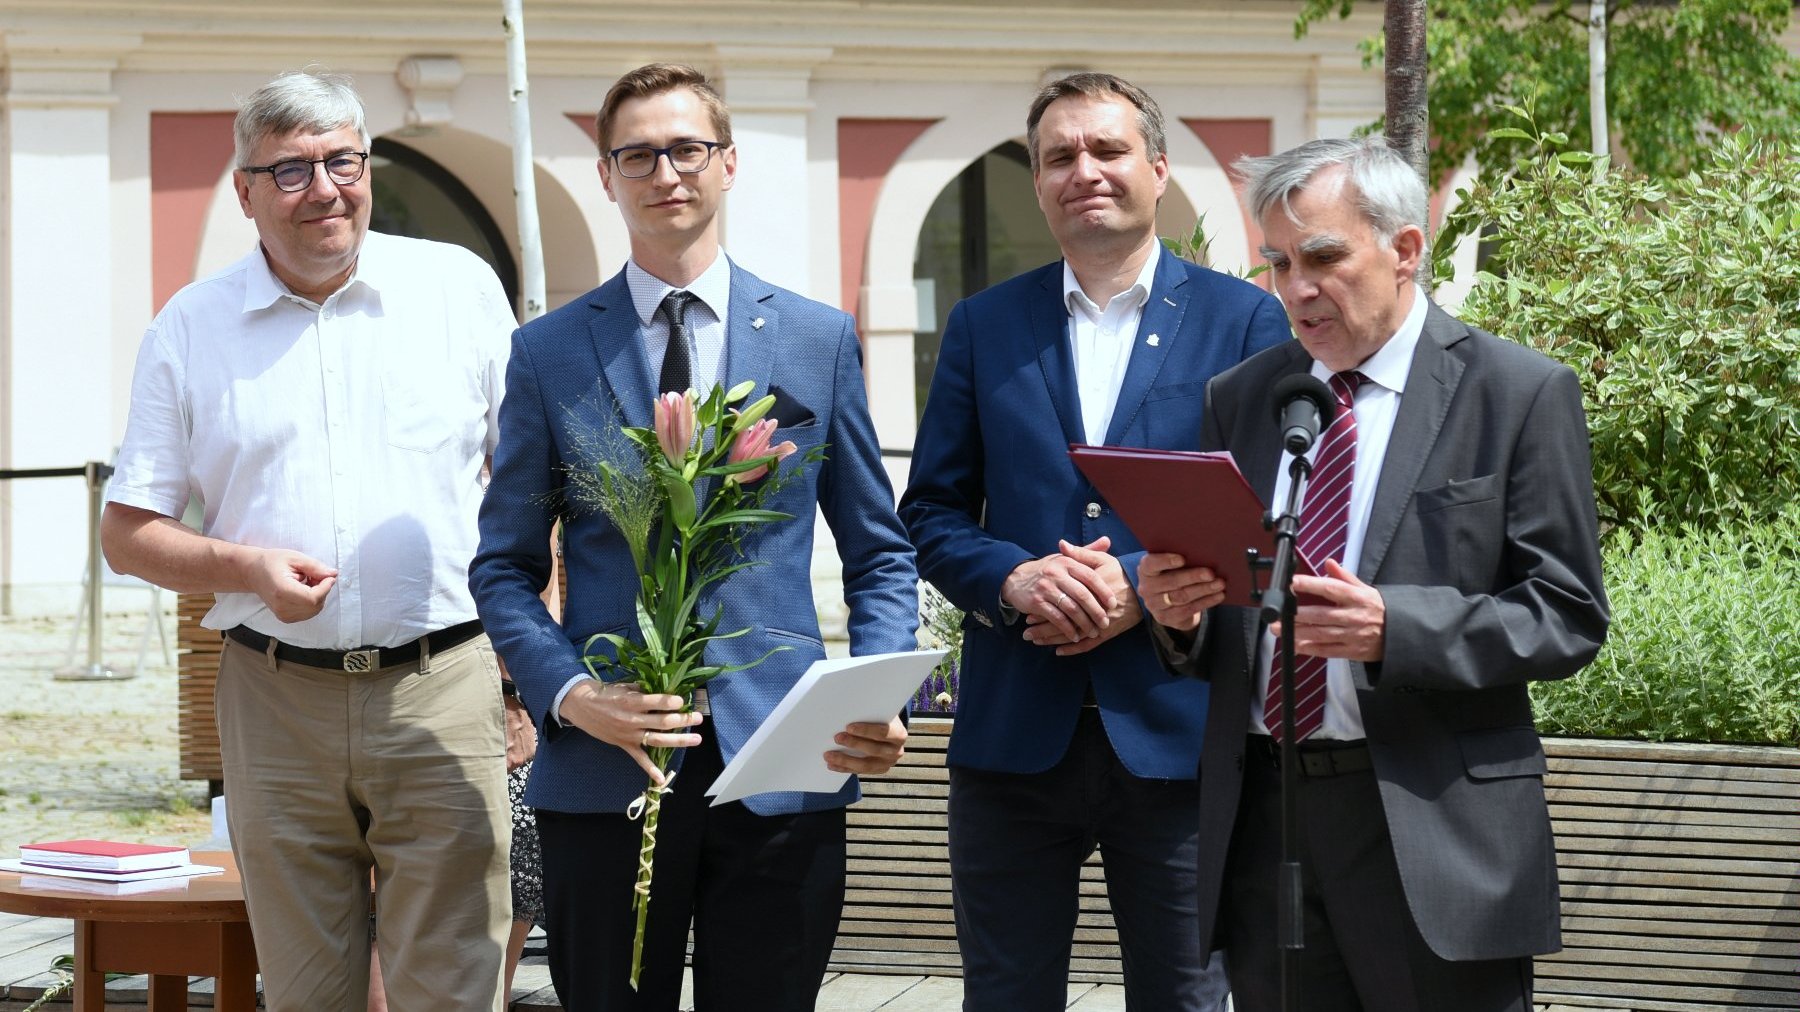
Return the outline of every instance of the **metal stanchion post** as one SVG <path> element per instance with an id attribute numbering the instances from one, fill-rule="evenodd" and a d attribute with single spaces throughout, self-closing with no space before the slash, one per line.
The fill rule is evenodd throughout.
<path id="1" fill-rule="evenodd" d="M 89 547 L 86 602 L 89 638 L 87 662 L 84 666 L 72 666 L 57 670 L 52 677 L 62 681 L 116 681 L 136 677 L 134 672 L 117 672 L 105 666 L 102 659 L 102 583 L 103 561 L 100 537 L 100 525 L 103 506 L 102 494 L 105 479 L 110 476 L 111 468 L 99 462 L 89 461 L 84 472 L 89 494 Z"/>

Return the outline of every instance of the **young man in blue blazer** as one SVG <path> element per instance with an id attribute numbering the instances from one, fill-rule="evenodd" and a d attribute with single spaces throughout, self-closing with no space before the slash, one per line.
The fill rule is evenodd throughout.
<path id="1" fill-rule="evenodd" d="M 599 117 L 600 177 L 627 224 L 632 256 L 624 271 L 586 296 L 522 328 L 514 338 L 493 479 L 481 511 L 481 545 L 470 572 L 479 612 L 543 735 L 525 800 L 537 810 L 544 869 L 545 915 L 552 980 L 567 1010 L 670 1009 L 678 1005 L 689 925 L 693 924 L 695 996 L 700 1009 L 812 1009 L 836 934 L 845 890 L 845 806 L 858 797 L 855 779 L 835 794 L 768 793 L 708 808 L 705 789 L 810 664 L 824 656 L 810 582 L 814 512 L 823 512 L 842 556 L 852 653 L 911 650 L 917 618 L 916 574 L 868 413 L 858 340 L 848 315 L 765 283 L 729 261 L 719 249 L 717 211 L 737 169 L 728 112 L 708 79 L 689 67 L 655 63 L 627 74 L 608 92 Z M 658 390 L 756 382 L 751 400 L 773 392 L 779 439 L 826 450 L 824 460 L 790 481 L 765 504 L 796 519 L 758 527 L 743 544 L 755 566 L 729 577 L 711 596 L 723 630 L 750 629 L 749 634 L 709 645 L 708 661 L 740 664 L 785 647 L 752 669 L 718 677 L 707 688 L 710 716 L 678 713 L 683 700 L 585 676 L 580 648 L 594 633 L 636 634 L 634 562 L 619 531 L 600 512 L 569 503 L 563 513 L 568 581 L 566 620 L 559 627 L 536 596 L 551 575 L 550 534 L 571 468 L 584 467 L 593 434 L 620 424 L 649 426 Z M 634 926 L 631 903 L 641 828 L 624 811 L 645 788 L 651 746 L 678 747 L 679 785 L 663 802 L 640 989 L 627 985 Z M 838 740 L 866 757 L 829 753 L 826 765 L 852 773 L 884 773 L 899 758 L 906 733 L 898 717 L 885 724 L 851 724 Z"/>
<path id="2" fill-rule="evenodd" d="M 950 314 L 900 510 L 926 577 L 968 614 L 957 724 L 950 744 L 950 848 L 958 934 L 965 970 L 965 1009 L 1062 1009 L 1077 913 L 1080 865 L 1099 846 L 1123 951 L 1128 1008 L 1191 1011 L 1221 1007 L 1225 978 L 1201 948 L 1195 892 L 1197 769 L 1208 698 L 1204 683 L 1168 677 L 1153 652 L 1133 585 L 1142 547 L 1066 456 L 1069 443 L 1195 449 L 1206 382 L 1217 373 L 1291 336 L 1279 303 L 1250 284 L 1180 261 L 1160 247 L 1154 217 L 1168 177 L 1161 112 L 1147 93 L 1109 74 L 1082 73 L 1053 82 L 1032 103 L 1027 134 L 1036 195 L 1065 258 L 963 300 Z"/>

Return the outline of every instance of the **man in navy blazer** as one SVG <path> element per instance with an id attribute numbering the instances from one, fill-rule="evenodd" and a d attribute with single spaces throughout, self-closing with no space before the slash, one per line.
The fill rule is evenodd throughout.
<path id="1" fill-rule="evenodd" d="M 1099 846 L 1123 953 L 1128 1006 L 1133 1009 L 1208 1010 L 1223 1002 L 1224 976 L 1201 949 L 1195 911 L 1196 775 L 1208 695 L 1203 683 L 1169 678 L 1154 655 L 1133 585 L 1141 546 L 1066 456 L 1071 442 L 1193 449 L 1207 382 L 1213 375 L 1290 336 L 1280 305 L 1252 285 L 1181 261 L 1160 248 L 1154 217 L 1168 174 L 1160 109 L 1145 92 L 1109 74 L 1082 73 L 1054 82 L 1038 95 L 1027 121 L 1036 196 L 1065 257 L 958 303 L 948 320 L 900 511 L 926 577 L 968 615 L 956 725 L 949 750 L 951 867 L 967 1009 L 1045 1010 L 1064 1006 L 1082 863 Z"/>
<path id="2" fill-rule="evenodd" d="M 911 650 L 917 619 L 916 574 L 868 413 L 858 340 L 848 315 L 767 284 L 728 261 L 719 248 L 717 210 L 737 168 L 728 113 L 709 80 L 689 67 L 655 63 L 626 74 L 608 93 L 599 116 L 600 176 L 627 223 L 633 256 L 624 271 L 588 295 L 520 329 L 514 339 L 492 480 L 480 514 L 481 542 L 470 579 L 482 620 L 540 729 L 542 740 L 525 798 L 537 811 L 542 848 L 548 952 L 554 986 L 566 1009 L 672 1009 L 678 1005 L 690 918 L 695 931 L 695 995 L 700 1009 L 812 1009 L 836 934 L 845 890 L 845 806 L 859 797 L 855 779 L 835 794 L 774 793 L 709 809 L 704 790 L 809 665 L 823 655 L 810 578 L 815 510 L 824 513 L 842 557 L 852 653 Z M 824 446 L 825 460 L 790 481 L 765 504 L 795 519 L 756 528 L 743 547 L 756 565 L 727 578 L 706 603 L 721 610 L 720 630 L 750 629 L 749 634 L 708 645 L 709 663 L 742 664 L 784 647 L 761 664 L 709 683 L 710 716 L 679 713 L 683 700 L 585 676 L 580 649 L 595 633 L 635 634 L 635 568 L 622 535 L 600 512 L 566 500 L 568 469 L 589 466 L 596 435 L 621 424 L 648 426 L 658 389 L 744 382 L 777 397 L 778 435 L 805 451 Z M 626 983 L 634 926 L 630 905 L 641 826 L 624 811 L 645 788 L 648 746 L 678 747 L 679 780 L 663 802 L 640 989 Z M 865 754 L 827 753 L 826 765 L 850 773 L 884 773 L 900 756 L 905 732 L 898 716 L 886 724 L 852 724 L 837 740 Z M 562 517 L 569 598 L 560 628 L 536 597 L 551 575 L 551 528 Z"/>

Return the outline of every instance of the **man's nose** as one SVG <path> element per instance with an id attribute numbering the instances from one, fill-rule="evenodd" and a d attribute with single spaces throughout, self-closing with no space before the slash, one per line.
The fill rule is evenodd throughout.
<path id="1" fill-rule="evenodd" d="M 336 182 L 332 180 L 323 163 L 315 163 L 311 165 L 312 177 L 305 192 L 308 200 L 314 202 L 328 202 L 336 199 L 341 188 Z"/>
<path id="2" fill-rule="evenodd" d="M 652 179 L 659 185 L 672 185 L 679 182 L 680 174 L 673 165 L 671 153 L 665 152 L 659 152 L 656 158 L 651 175 Z"/>

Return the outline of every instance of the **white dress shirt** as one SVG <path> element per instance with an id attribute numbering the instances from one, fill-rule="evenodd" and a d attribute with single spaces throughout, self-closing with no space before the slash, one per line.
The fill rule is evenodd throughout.
<path id="1" fill-rule="evenodd" d="M 1152 252 L 1133 285 L 1112 297 L 1104 307 L 1097 305 L 1081 288 L 1071 267 L 1064 260 L 1063 283 L 1064 303 L 1070 318 L 1069 333 L 1086 443 L 1098 445 L 1104 443 L 1160 257 L 1160 250 Z"/>
<path id="2" fill-rule="evenodd" d="M 1413 306 L 1394 336 L 1357 368 L 1367 378 L 1356 392 L 1353 408 L 1357 427 L 1357 456 L 1352 482 L 1344 567 L 1354 574 L 1357 570 L 1381 470 L 1426 314 L 1427 301 L 1423 291 L 1415 288 Z M 1308 740 L 1361 740 L 1365 735 L 1349 660 L 1331 658 L 1326 667 L 1327 693 L 1322 726 Z M 1269 681 L 1275 637 L 1265 629 L 1257 657 L 1257 689 L 1251 700 L 1250 731 L 1266 735 L 1263 705 Z M 1290 487 L 1289 468 L 1293 456 L 1283 450 L 1271 510 L 1284 508 Z M 1332 372 L 1316 360 L 1310 369 L 1313 376 L 1327 382 Z M 1316 442 L 1307 459 L 1318 450 Z"/>
<path id="3" fill-rule="evenodd" d="M 723 362 L 727 314 L 731 285 L 731 271 L 729 259 L 720 251 L 710 266 L 685 289 L 699 299 L 687 309 L 687 323 L 693 343 L 690 353 L 694 388 L 703 400 L 720 378 Z M 657 311 L 666 295 L 677 288 L 650 274 L 633 261 L 628 261 L 625 270 L 627 283 L 634 306 L 642 324 L 645 352 L 653 377 L 659 376 L 668 346 L 670 327 L 666 317 Z"/>
<path id="4" fill-rule="evenodd" d="M 138 355 L 127 428 L 108 499 L 177 518 L 195 495 L 204 506 L 203 534 L 230 543 L 295 550 L 338 570 L 338 578 L 317 616 L 299 623 L 280 623 L 254 593 L 220 593 L 202 625 L 219 630 L 241 625 L 296 646 L 337 650 L 394 646 L 476 617 L 466 572 L 477 545 L 482 462 L 494 447 L 514 316 L 492 268 L 462 247 L 372 233 L 367 234 L 352 278 L 320 305 L 294 294 L 272 274 L 259 246 L 229 268 L 177 292 L 149 327 Z"/>

